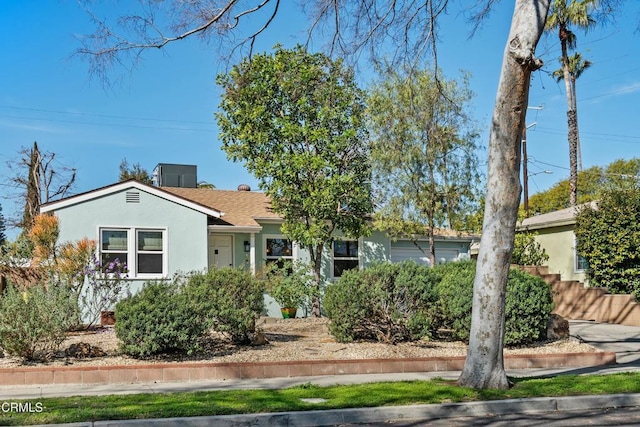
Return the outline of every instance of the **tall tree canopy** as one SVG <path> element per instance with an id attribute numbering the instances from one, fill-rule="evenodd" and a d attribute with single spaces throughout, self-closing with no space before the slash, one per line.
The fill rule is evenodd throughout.
<path id="1" fill-rule="evenodd" d="M 231 160 L 243 162 L 248 170 L 259 180 L 260 187 L 271 197 L 273 210 L 284 217 L 283 233 L 308 248 L 317 285 L 319 285 L 323 250 L 333 239 L 337 228 L 350 237 L 357 237 L 368 231 L 366 218 L 373 210 L 371 198 L 371 176 L 366 141 L 364 92 L 356 85 L 352 70 L 322 54 L 311 54 L 300 46 L 290 50 L 277 46 L 273 54 L 258 54 L 233 67 L 230 73 L 217 76 L 224 92 L 217 117 L 224 149 Z M 320 316 L 319 302 L 315 299 L 312 314 Z"/>
<path id="2" fill-rule="evenodd" d="M 465 213 L 470 215 L 477 203 L 480 179 L 476 149 L 477 132 L 467 111 L 472 95 L 465 75 L 459 81 L 440 78 L 436 80 L 432 71 L 409 71 L 401 73 L 393 69 L 387 69 L 381 80 L 373 85 L 368 101 L 372 137 L 371 154 L 379 206 L 375 217 L 376 226 L 395 238 L 408 237 L 429 257 L 431 265 L 435 265 L 435 245 L 434 238 L 437 228 L 450 228 L 460 229 L 464 227 Z M 429 248 L 419 247 L 418 239 L 427 235 Z"/>

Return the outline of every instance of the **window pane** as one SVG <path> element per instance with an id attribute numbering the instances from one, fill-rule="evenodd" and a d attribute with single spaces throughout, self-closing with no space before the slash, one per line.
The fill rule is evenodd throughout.
<path id="1" fill-rule="evenodd" d="M 102 250 L 119 251 L 127 251 L 127 230 L 102 230 Z"/>
<path id="2" fill-rule="evenodd" d="M 162 231 L 138 231 L 138 250 L 147 251 L 162 251 L 163 247 L 162 240 Z"/>
<path id="3" fill-rule="evenodd" d="M 358 241 L 334 241 L 334 257 L 350 257 L 354 258 L 358 257 Z"/>
<path id="4" fill-rule="evenodd" d="M 347 270 L 354 269 L 358 269 L 358 260 L 345 260 L 335 259 L 334 262 L 334 277 L 341 277 L 343 272 Z"/>
<path id="5" fill-rule="evenodd" d="M 101 253 L 101 262 L 102 270 L 108 273 L 113 272 L 117 272 L 124 273 L 128 264 L 128 258 L 126 252 L 119 253 L 115 252 L 112 253 Z"/>
<path id="6" fill-rule="evenodd" d="M 587 270 L 589 269 L 589 265 L 587 259 L 582 256 L 578 254 L 576 254 L 577 256 L 577 266 L 576 266 L 578 271 Z"/>
<path id="7" fill-rule="evenodd" d="M 138 273 L 149 273 L 162 274 L 162 261 L 163 257 L 161 253 L 159 254 L 138 254 L 137 259 L 138 263 L 137 267 Z"/>
<path id="8" fill-rule="evenodd" d="M 292 256 L 292 243 L 289 239 L 274 238 L 276 239 L 268 238 L 266 241 L 266 255 L 269 257 L 288 257 Z"/>

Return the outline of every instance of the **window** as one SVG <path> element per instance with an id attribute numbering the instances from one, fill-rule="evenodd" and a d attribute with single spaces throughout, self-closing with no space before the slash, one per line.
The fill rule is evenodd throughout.
<path id="1" fill-rule="evenodd" d="M 163 231 L 137 230 L 137 273 L 146 274 L 163 274 Z"/>
<path id="2" fill-rule="evenodd" d="M 333 242 L 333 277 L 341 277 L 343 272 L 350 269 L 357 269 L 359 265 L 358 241 L 354 240 L 341 240 Z"/>
<path id="3" fill-rule="evenodd" d="M 285 260 L 293 261 L 294 257 L 293 254 L 293 246 L 292 241 L 283 237 L 267 237 L 265 240 L 265 258 L 267 264 L 275 262 L 281 267 Z"/>
<path id="4" fill-rule="evenodd" d="M 118 261 L 122 264 L 128 265 L 128 230 L 102 230 L 101 235 L 101 265 L 105 268 L 112 263 Z"/>
<path id="5" fill-rule="evenodd" d="M 117 260 L 126 266 L 130 278 L 144 278 L 159 277 L 166 274 L 165 230 L 137 228 L 106 228 L 100 230 L 100 259 L 103 267 L 106 267 Z"/>
<path id="6" fill-rule="evenodd" d="M 575 272 L 584 272 L 588 270 L 589 269 L 589 265 L 587 260 L 583 256 L 579 254 L 577 250 L 577 246 L 578 244 L 577 239 L 574 240 L 575 268 Z"/>

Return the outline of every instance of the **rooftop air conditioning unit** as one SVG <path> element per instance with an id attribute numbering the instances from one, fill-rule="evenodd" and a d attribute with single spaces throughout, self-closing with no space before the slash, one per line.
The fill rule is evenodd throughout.
<path id="1" fill-rule="evenodd" d="M 197 188 L 197 165 L 189 165 L 171 164 L 159 163 L 153 171 L 153 184 L 159 187 L 172 187 L 193 188 Z"/>

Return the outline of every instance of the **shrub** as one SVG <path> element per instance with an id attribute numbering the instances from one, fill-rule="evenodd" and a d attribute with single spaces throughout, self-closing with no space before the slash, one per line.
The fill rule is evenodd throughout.
<path id="1" fill-rule="evenodd" d="M 68 298 L 68 291 L 61 285 L 51 284 L 47 287 L 40 285 L 35 285 L 23 291 L 11 285 L 6 288 L 5 292 L 0 298 L 0 346 L 6 353 L 27 359 L 42 358 L 48 358 L 58 350 L 73 319 L 70 313 L 74 312 L 73 302 Z"/>
<path id="2" fill-rule="evenodd" d="M 512 269 L 509 274 L 509 281 L 507 285 L 505 312 L 505 345 L 521 345 L 533 342 L 545 338 L 547 321 L 553 308 L 553 301 L 550 287 L 540 278 L 516 269 Z M 441 279 L 437 287 L 440 300 L 439 306 L 442 325 L 451 329 L 453 338 L 468 342 L 471 323 L 471 315 L 473 295 L 473 283 L 475 275 L 475 261 L 448 263 L 434 268 Z"/>
<path id="3" fill-rule="evenodd" d="M 546 338 L 547 321 L 554 307 L 551 289 L 541 278 L 515 268 L 510 270 L 506 297 L 505 316 L 506 320 L 505 329 L 505 345 L 522 345 Z"/>
<path id="4" fill-rule="evenodd" d="M 575 233 L 578 253 L 584 257 L 588 263 L 588 274 L 591 285 L 606 287 L 611 293 L 620 294 L 631 294 L 640 300 L 640 186 L 636 183 L 610 189 L 604 192 L 596 206 L 590 205 L 584 206 L 578 213 L 576 217 Z"/>
<path id="5" fill-rule="evenodd" d="M 471 261 L 461 261 L 459 262 L 441 264 L 434 266 L 434 272 L 438 277 L 439 281 L 436 286 L 436 290 L 438 294 L 438 313 L 439 327 L 444 328 L 451 331 L 451 337 L 457 340 L 468 341 L 471 321 L 471 315 L 473 295 L 473 283 L 475 275 L 475 262 Z"/>
<path id="6" fill-rule="evenodd" d="M 328 286 L 324 298 L 324 305 L 327 316 L 331 319 L 330 331 L 338 341 L 347 342 L 360 339 L 381 341 L 393 343 L 429 337 L 432 330 L 433 308 L 437 299 L 434 289 L 436 277 L 430 269 L 410 262 L 398 264 L 378 263 L 361 270 L 346 271 L 337 283 Z"/>
<path id="7" fill-rule="evenodd" d="M 276 262 L 270 265 L 265 274 L 268 294 L 279 304 L 281 308 L 297 308 L 310 305 L 314 287 L 313 276 L 311 269 L 307 264 L 296 262 L 298 263 L 285 262 L 282 266 L 278 266 Z"/>
<path id="8" fill-rule="evenodd" d="M 122 343 L 121 348 L 123 352 L 132 356 L 141 358 L 172 351 L 185 351 L 188 355 L 200 350 L 200 340 L 207 331 L 207 327 L 199 317 L 194 305 L 189 302 L 182 291 L 180 284 L 176 282 L 150 282 L 145 284 L 141 291 L 120 301 L 116 304 L 115 313 L 116 318 L 115 329 L 116 334 Z"/>
<path id="9" fill-rule="evenodd" d="M 536 240 L 537 233 L 526 230 L 515 234 L 514 246 L 511 263 L 519 265 L 542 265 L 549 260 L 549 256 L 546 251 Z"/>
<path id="10" fill-rule="evenodd" d="M 264 284 L 252 276 L 250 272 L 238 269 L 227 268 L 211 269 L 205 273 L 197 273 L 190 276 L 184 290 L 185 296 L 205 323 L 207 327 L 226 334 L 236 343 L 250 343 L 250 336 L 255 330 L 255 322 L 262 312 L 264 307 Z"/>

